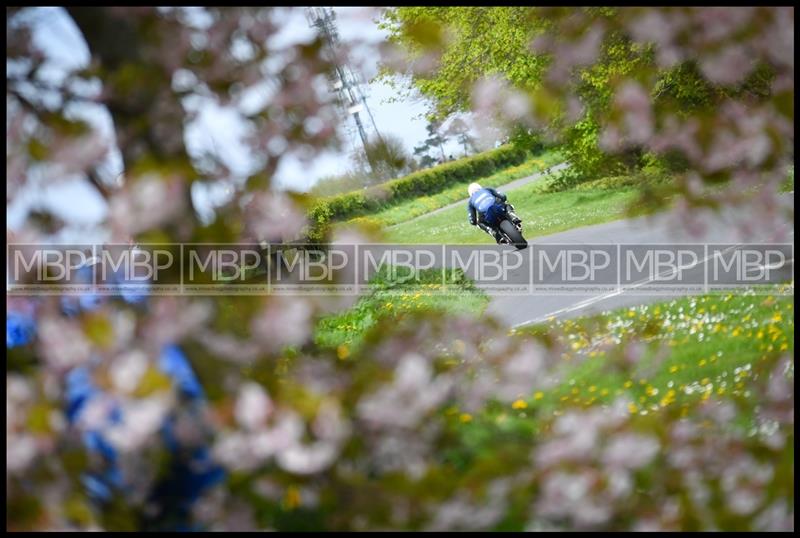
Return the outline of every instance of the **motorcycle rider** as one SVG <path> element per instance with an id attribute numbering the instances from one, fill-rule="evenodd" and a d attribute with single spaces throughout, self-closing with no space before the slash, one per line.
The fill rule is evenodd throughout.
<path id="1" fill-rule="evenodd" d="M 485 188 L 474 182 L 468 186 L 469 199 L 468 204 L 468 218 L 471 225 L 476 225 L 493 237 L 499 245 L 502 237 L 497 228 L 505 212 L 516 226 L 522 221 L 506 205 L 507 196 L 490 187 Z"/>

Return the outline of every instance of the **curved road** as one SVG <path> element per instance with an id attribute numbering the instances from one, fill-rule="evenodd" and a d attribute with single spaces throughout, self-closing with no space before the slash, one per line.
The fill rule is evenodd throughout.
<path id="1" fill-rule="evenodd" d="M 612 222 L 569 230 L 565 232 L 537 238 L 530 243 L 535 249 L 537 245 L 558 244 L 595 244 L 710 243 L 731 244 L 794 243 L 794 229 L 791 220 L 783 218 L 780 222 L 760 221 L 756 218 L 749 218 L 750 233 L 744 238 L 735 224 L 741 221 L 741 216 L 731 209 L 708 220 L 705 233 L 701 236 L 690 235 L 681 221 L 682 215 L 675 211 L 670 211 L 651 216 Z M 686 295 L 685 293 L 673 293 L 647 294 L 636 290 L 578 295 L 569 294 L 506 296 L 492 296 L 487 312 L 514 328 L 544 321 L 550 317 L 563 318 L 591 314 L 611 309 L 667 300 Z M 769 267 L 778 273 L 783 280 L 791 280 L 793 268 L 793 246 L 792 255 L 783 266 Z M 793 194 L 779 196 L 779 202 L 782 210 L 794 210 Z M 699 270 L 706 260 L 701 259 L 696 265 Z"/>

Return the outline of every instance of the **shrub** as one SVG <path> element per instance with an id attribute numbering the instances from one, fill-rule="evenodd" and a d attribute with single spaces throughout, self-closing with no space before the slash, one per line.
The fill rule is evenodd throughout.
<path id="1" fill-rule="evenodd" d="M 319 199 L 309 212 L 309 225 L 308 238 L 313 241 L 320 241 L 325 234 L 330 222 L 354 217 L 385 208 L 403 201 L 420 196 L 437 193 L 455 184 L 488 176 L 500 169 L 520 164 L 529 155 L 525 149 L 507 145 L 487 152 L 453 161 L 427 169 L 414 172 L 406 176 L 365 189 Z"/>

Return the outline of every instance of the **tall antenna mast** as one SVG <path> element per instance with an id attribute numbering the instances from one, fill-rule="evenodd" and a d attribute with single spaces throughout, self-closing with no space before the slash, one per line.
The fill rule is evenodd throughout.
<path id="1" fill-rule="evenodd" d="M 383 141 L 361 88 L 361 82 L 347 62 L 345 55 L 338 53 L 339 37 L 335 21 L 336 17 L 335 13 L 331 8 L 321 7 L 307 7 L 306 12 L 306 17 L 311 28 L 317 28 L 320 35 L 325 41 L 335 73 L 332 82 L 333 89 L 338 93 L 340 105 L 344 108 L 347 114 L 352 116 L 367 157 L 368 137 L 359 113 L 366 111 L 378 140 Z"/>

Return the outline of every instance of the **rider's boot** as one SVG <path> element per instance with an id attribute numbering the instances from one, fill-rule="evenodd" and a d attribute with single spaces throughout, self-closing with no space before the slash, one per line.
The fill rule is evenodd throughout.
<path id="1" fill-rule="evenodd" d="M 500 244 L 502 237 L 498 231 L 484 223 L 480 222 L 482 223 L 478 223 L 478 226 L 484 231 L 495 239 L 496 243 Z"/>
<path id="2" fill-rule="evenodd" d="M 508 204 L 507 207 L 507 213 L 512 222 L 516 225 L 518 225 L 521 223 L 521 219 L 516 215 L 514 211 L 514 207 L 510 204 Z"/>

